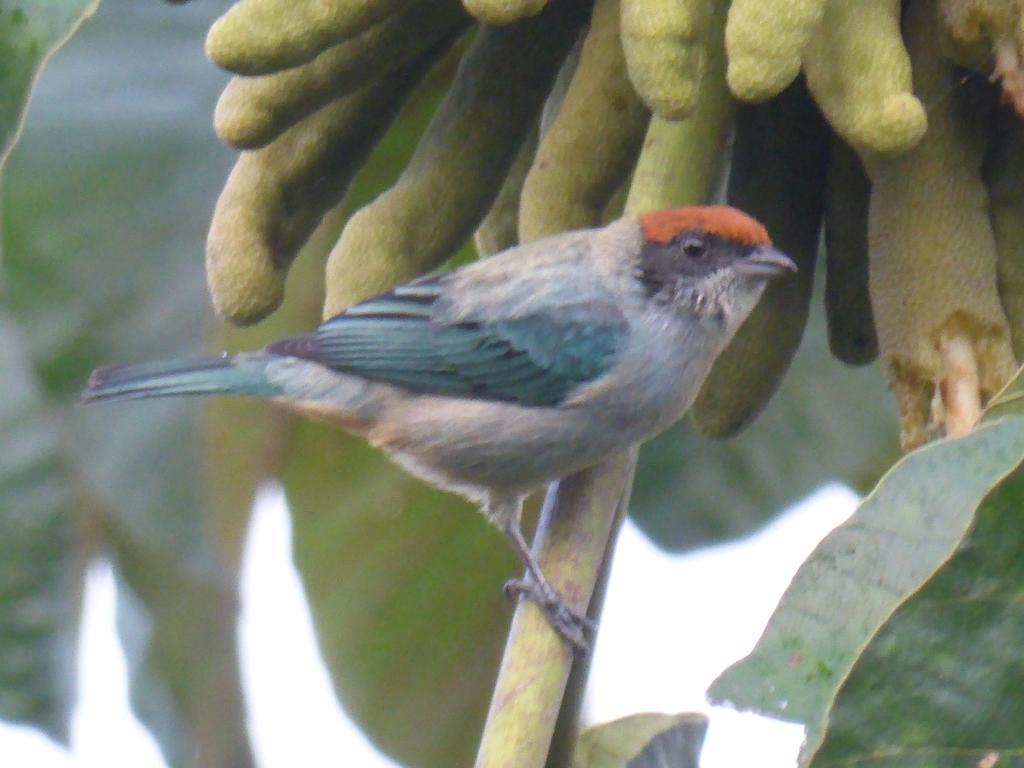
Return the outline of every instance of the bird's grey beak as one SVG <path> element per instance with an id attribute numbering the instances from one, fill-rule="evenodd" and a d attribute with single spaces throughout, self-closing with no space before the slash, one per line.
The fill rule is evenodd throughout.
<path id="1" fill-rule="evenodd" d="M 735 262 L 735 269 L 742 274 L 751 276 L 770 277 L 778 276 L 787 272 L 797 272 L 797 267 L 791 258 L 771 246 L 763 245 L 754 249 L 750 255 Z"/>

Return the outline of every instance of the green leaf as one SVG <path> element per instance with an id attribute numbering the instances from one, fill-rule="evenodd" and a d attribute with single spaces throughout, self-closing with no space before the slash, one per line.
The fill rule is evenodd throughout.
<path id="1" fill-rule="evenodd" d="M 24 112 L 34 81 L 50 56 L 72 35 L 84 19 L 93 14 L 100 0 L 19 0 L 14 3 L 0 5 L 0 102 L 0 170 L 18 138 L 22 125 Z"/>
<path id="2" fill-rule="evenodd" d="M 815 768 L 855 765 L 867 768 L 949 768 L 987 764 L 1001 768 L 1024 765 L 1024 619 L 1024 528 L 1021 524 L 1021 511 L 1024 507 L 1024 470 L 1019 467 L 987 495 L 976 512 L 971 530 L 954 555 L 921 588 L 900 605 L 863 650 L 832 705 L 824 738 L 812 762 Z M 1024 432 L 1024 419 L 1016 418 L 1006 427 Z"/>
<path id="3" fill-rule="evenodd" d="M 74 700 L 73 673 L 78 597 L 81 586 L 80 558 L 72 545 L 74 492 L 64 459 L 58 423 L 47 400 L 32 377 L 20 331 L 8 319 L 0 313 L 0 376 L 5 386 L 0 405 L 0 510 L 0 621 L 0 717 L 38 727 L 53 738 L 66 743 L 70 713 Z"/>
<path id="4" fill-rule="evenodd" d="M 700 714 L 684 714 L 674 715 L 643 713 L 626 717 L 604 724 L 588 728 L 581 733 L 573 761 L 573 768 L 698 768 L 700 753 L 707 727 L 707 718 Z"/>
<path id="5" fill-rule="evenodd" d="M 744 535 L 832 479 L 866 492 L 899 455 L 897 418 L 879 365 L 855 368 L 843 365 L 829 354 L 820 285 L 803 342 L 782 385 L 760 418 L 739 437 L 721 442 L 702 436 L 686 421 L 642 447 L 630 513 L 642 529 L 664 548 L 675 550 L 689 549 Z"/>
<path id="6" fill-rule="evenodd" d="M 935 442 L 905 457 L 883 479 L 848 521 L 833 531 L 800 568 L 753 652 L 725 672 L 710 688 L 711 700 L 808 725 L 808 751 L 814 751 L 834 698 L 864 648 L 901 603 L 918 590 L 956 552 L 973 520 L 976 509 L 994 484 L 1015 468 L 1024 454 L 1024 419 L 1012 418 L 982 426 L 961 439 Z"/>

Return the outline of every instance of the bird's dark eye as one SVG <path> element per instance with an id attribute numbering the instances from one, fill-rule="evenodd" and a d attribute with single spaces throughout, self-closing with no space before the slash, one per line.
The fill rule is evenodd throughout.
<path id="1" fill-rule="evenodd" d="M 681 245 L 682 249 L 687 256 L 693 259 L 700 259 L 707 255 L 707 243 L 704 238 L 694 235 L 687 235 L 682 241 Z"/>

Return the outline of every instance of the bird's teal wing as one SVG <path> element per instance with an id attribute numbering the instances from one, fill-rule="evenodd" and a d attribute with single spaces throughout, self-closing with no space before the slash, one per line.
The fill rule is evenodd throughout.
<path id="1" fill-rule="evenodd" d="M 627 329 L 624 320 L 607 295 L 589 302 L 590 311 L 583 311 L 570 288 L 560 304 L 556 293 L 539 291 L 509 312 L 500 312 L 501 293 L 495 296 L 499 307 L 480 296 L 473 297 L 489 308 L 485 318 L 459 312 L 452 299 L 448 276 L 419 280 L 353 306 L 323 324 L 314 335 L 283 340 L 269 347 L 269 351 L 306 358 L 336 370 L 349 372 L 418 392 L 511 402 L 532 406 L 558 405 L 576 386 L 597 379 L 610 368 Z"/>

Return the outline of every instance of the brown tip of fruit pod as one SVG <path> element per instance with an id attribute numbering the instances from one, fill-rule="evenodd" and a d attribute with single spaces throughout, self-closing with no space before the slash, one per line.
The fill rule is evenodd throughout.
<path id="1" fill-rule="evenodd" d="M 1013 108 L 1018 117 L 1024 118 L 1024 71 L 1021 67 L 1020 57 L 1015 43 L 1012 39 L 1004 38 L 995 43 L 994 48 L 995 66 L 993 76 L 1000 82 L 1002 89 L 1000 102 Z"/>
<path id="2" fill-rule="evenodd" d="M 938 418 L 934 413 L 933 400 L 936 394 L 934 383 L 914 366 L 899 359 L 889 359 L 887 369 L 889 384 L 897 403 L 900 421 L 900 438 L 901 448 L 905 451 L 910 451 L 919 447 L 930 441 L 936 435 Z"/>
<path id="3" fill-rule="evenodd" d="M 948 332 L 943 334 L 939 345 L 943 363 L 943 375 L 939 388 L 944 408 L 945 434 L 950 437 L 959 437 L 971 431 L 980 418 L 982 405 L 978 364 L 971 341 L 965 334 L 957 332 Z"/>

